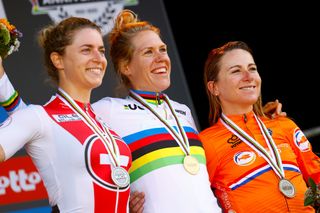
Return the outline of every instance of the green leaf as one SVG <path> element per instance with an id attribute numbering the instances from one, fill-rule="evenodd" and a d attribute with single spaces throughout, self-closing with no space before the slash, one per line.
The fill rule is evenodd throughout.
<path id="1" fill-rule="evenodd" d="M 0 45 L 7 45 L 10 41 L 10 33 L 9 31 L 4 24 L 0 23 Z"/>
<path id="2" fill-rule="evenodd" d="M 316 192 L 317 187 L 315 182 L 314 181 L 310 176 L 308 180 L 310 186 L 311 186 L 313 192 Z"/>
<path id="3" fill-rule="evenodd" d="M 306 197 L 304 200 L 304 206 L 312 205 L 314 201 L 315 200 L 311 197 Z"/>

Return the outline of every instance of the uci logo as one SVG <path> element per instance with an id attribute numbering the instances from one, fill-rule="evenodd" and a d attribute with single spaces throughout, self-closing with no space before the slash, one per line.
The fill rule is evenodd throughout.
<path id="1" fill-rule="evenodd" d="M 127 104 L 129 105 L 124 105 L 124 109 L 127 110 L 135 110 L 138 109 L 143 110 L 145 109 L 141 107 L 136 105 L 137 104 Z"/>

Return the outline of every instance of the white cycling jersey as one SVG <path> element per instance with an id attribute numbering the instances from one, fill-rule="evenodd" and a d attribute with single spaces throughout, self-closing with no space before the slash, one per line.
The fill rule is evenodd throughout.
<path id="1" fill-rule="evenodd" d="M 170 101 L 187 135 L 190 145 L 191 154 L 197 158 L 200 163 L 200 170 L 197 175 L 191 175 L 184 169 L 183 160 L 185 154 L 163 124 L 149 111 L 139 103 L 129 96 L 125 99 L 109 98 L 104 98 L 92 105 L 94 111 L 102 117 L 123 139 L 130 147 L 132 154 L 132 166 L 130 170 L 131 184 L 131 191 L 144 191 L 145 197 L 144 213 L 175 213 L 179 212 L 188 213 L 207 213 L 222 212 L 218 206 L 216 199 L 211 190 L 206 166 L 206 162 L 204 150 L 198 137 L 198 133 L 193 120 L 190 110 L 186 105 L 180 104 L 174 101 Z M 153 109 L 173 127 L 177 128 L 175 120 L 166 103 L 162 102 L 160 105 L 149 104 Z M 149 100 L 156 99 L 155 93 L 147 92 L 141 92 L 140 95 L 147 93 Z"/>

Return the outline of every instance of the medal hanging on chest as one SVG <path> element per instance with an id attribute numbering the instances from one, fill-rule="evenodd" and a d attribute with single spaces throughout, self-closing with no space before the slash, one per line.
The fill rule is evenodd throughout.
<path id="1" fill-rule="evenodd" d="M 286 197 L 291 198 L 295 197 L 296 191 L 294 186 L 293 183 L 292 183 L 288 180 L 284 178 L 282 179 L 280 179 L 279 184 L 279 188 L 280 190 Z"/>
<path id="2" fill-rule="evenodd" d="M 184 158 L 183 164 L 186 171 L 193 175 L 196 175 L 198 173 L 199 169 L 200 169 L 198 160 L 194 157 L 190 155 L 186 155 Z"/>
<path id="3" fill-rule="evenodd" d="M 128 187 L 130 182 L 130 178 L 129 173 L 125 169 L 120 166 L 120 154 L 119 149 L 114 137 L 110 132 L 108 128 L 102 122 L 101 124 L 102 130 L 96 122 L 90 115 L 77 105 L 73 99 L 59 87 L 58 93 L 61 100 L 80 117 L 85 124 L 95 133 L 106 146 L 105 146 L 110 157 L 111 165 L 111 178 L 115 184 L 119 187 L 123 188 Z"/>
<path id="4" fill-rule="evenodd" d="M 130 182 L 130 178 L 128 172 L 123 168 L 119 166 L 118 167 L 114 167 L 112 170 L 111 176 L 114 183 L 120 187 L 124 187 L 128 186 Z"/>
<path id="5" fill-rule="evenodd" d="M 296 193 L 295 188 L 292 182 L 287 179 L 285 179 L 285 175 L 280 154 L 276 145 L 266 127 L 262 121 L 254 114 L 253 115 L 260 129 L 260 131 L 263 136 L 270 151 L 270 153 L 261 145 L 254 139 L 244 131 L 226 116 L 222 113 L 220 120 L 225 127 L 230 131 L 237 136 L 249 146 L 254 150 L 260 154 L 268 163 L 275 173 L 280 179 L 278 184 L 280 192 L 287 198 L 291 198 L 295 197 Z"/>
<path id="6" fill-rule="evenodd" d="M 185 156 L 183 160 L 183 165 L 185 170 L 189 173 L 193 175 L 195 175 L 199 173 L 200 167 L 198 160 L 193 156 L 191 154 L 190 150 L 189 141 L 183 128 L 179 121 L 179 120 L 175 112 L 175 111 L 171 105 L 169 99 L 166 95 L 164 95 L 164 99 L 165 103 L 169 106 L 170 111 L 174 118 L 178 128 L 177 132 L 171 125 L 170 125 L 154 110 L 150 107 L 146 101 L 137 94 L 131 90 L 130 91 L 130 96 L 139 103 L 141 104 L 153 114 L 166 128 L 178 144 L 182 150 L 185 154 Z"/>

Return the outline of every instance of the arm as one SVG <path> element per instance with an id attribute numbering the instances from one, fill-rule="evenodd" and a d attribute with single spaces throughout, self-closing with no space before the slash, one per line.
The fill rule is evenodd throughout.
<path id="1" fill-rule="evenodd" d="M 26 107 L 26 105 L 22 100 L 17 92 L 12 85 L 8 78 L 6 74 L 3 66 L 1 56 L 0 59 L 0 105 L 9 113 L 7 114 L 12 114 L 17 111 Z"/>
<path id="2" fill-rule="evenodd" d="M 28 107 L 27 109 L 20 110 L 12 115 L 0 125 L 0 162 L 6 160 L 12 156 L 18 151 L 26 145 L 27 143 L 31 145 L 35 141 L 40 139 L 44 136 L 43 130 L 44 132 L 43 122 L 36 111 L 34 107 Z"/>
<path id="3" fill-rule="evenodd" d="M 285 123 L 283 128 L 290 128 L 290 135 L 287 136 L 290 141 L 291 146 L 293 150 L 297 157 L 297 161 L 300 169 L 307 184 L 310 176 L 316 183 L 320 183 L 320 158 L 312 151 L 312 147 L 311 144 L 306 137 L 301 129 L 291 120 L 288 120 L 290 121 Z"/>
<path id="4" fill-rule="evenodd" d="M 4 74 L 4 69 L 2 63 L 2 58 L 0 55 L 0 80 Z"/>

